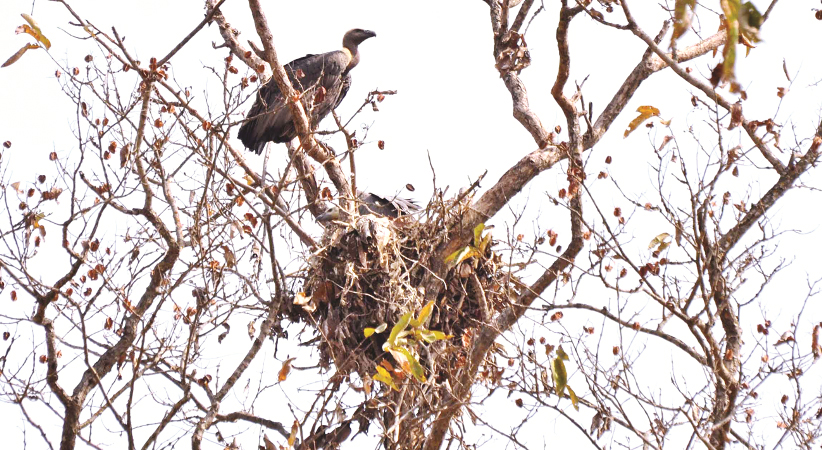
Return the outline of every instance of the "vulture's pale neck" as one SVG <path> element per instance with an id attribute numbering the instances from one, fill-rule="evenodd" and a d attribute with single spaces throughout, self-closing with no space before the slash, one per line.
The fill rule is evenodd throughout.
<path id="1" fill-rule="evenodd" d="M 360 60 L 360 56 L 358 50 L 358 45 L 355 43 L 344 41 L 343 44 L 344 45 L 343 50 L 349 57 L 349 64 L 347 65 L 346 72 L 349 71 L 358 64 Z"/>

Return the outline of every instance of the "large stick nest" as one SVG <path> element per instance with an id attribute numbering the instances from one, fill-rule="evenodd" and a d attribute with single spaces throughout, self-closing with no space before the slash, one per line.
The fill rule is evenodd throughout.
<path id="1" fill-rule="evenodd" d="M 469 202 L 445 201 L 436 198 L 420 216 L 406 216 L 394 219 L 369 215 L 352 217 L 348 222 L 338 222 L 326 228 L 321 241 L 323 248 L 310 259 L 303 292 L 298 295 L 284 314 L 293 322 L 302 322 L 316 328 L 321 337 L 318 342 L 322 366 L 326 367 L 333 362 L 338 372 L 345 375 L 355 372 L 364 380 L 375 373 L 375 366 L 385 359 L 396 365 L 389 354 L 382 349 L 389 332 L 365 337 L 364 328 L 386 324 L 389 331 L 403 314 L 409 311 L 419 312 L 425 302 L 422 280 L 430 271 L 432 258 L 439 257 L 436 250 L 447 237 L 448 225 L 457 223 L 467 210 Z M 454 371 L 465 364 L 465 348 L 470 342 L 471 330 L 508 305 L 513 292 L 499 256 L 489 247 L 483 256 L 469 259 L 451 267 L 441 281 L 445 284 L 438 297 L 426 328 L 455 336 L 448 341 L 419 346 L 420 363 L 426 368 L 426 376 L 440 383 L 450 378 Z"/>

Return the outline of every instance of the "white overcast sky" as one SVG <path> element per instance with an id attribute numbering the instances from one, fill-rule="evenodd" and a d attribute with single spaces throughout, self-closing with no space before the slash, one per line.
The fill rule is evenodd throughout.
<path id="1" fill-rule="evenodd" d="M 374 30 L 378 35 L 361 46 L 362 61 L 352 74 L 355 82 L 339 111 L 350 116 L 371 89 L 395 89 L 399 95 L 384 100 L 378 114 L 368 110 L 353 123 L 371 125 L 368 144 L 357 153 L 359 187 L 390 195 L 411 182 L 418 190 L 402 194 L 426 201 L 432 190 L 431 157 L 438 186 L 450 185 L 453 193 L 487 170 L 483 188 L 492 185 L 507 168 L 536 147 L 529 134 L 512 118 L 510 97 L 494 68 L 488 8 L 481 0 L 363 1 L 263 1 L 281 61 L 338 49 L 344 32 L 352 27 Z M 818 49 L 822 36 L 822 22 L 815 20 L 811 8 L 822 7 L 817 0 L 782 0 L 762 31 L 763 43 L 738 65 L 739 80 L 750 95 L 745 105 L 746 116 L 755 120 L 771 117 L 779 106 L 778 120 L 808 137 L 820 118 L 822 86 L 811 86 L 822 79 L 822 61 Z M 31 178 L 52 151 L 65 152 L 72 150 L 73 107 L 54 80 L 55 65 L 42 50 L 30 52 L 10 68 L 0 69 L 0 141 L 12 141 L 12 149 L 3 151 L 3 162 L 10 161 L 3 183 Z M 652 201 L 656 193 L 647 190 L 653 175 L 648 164 L 654 160 L 644 127 L 625 140 L 621 135 L 637 106 L 649 104 L 659 108 L 664 118 L 673 118 L 672 129 L 682 138 L 689 126 L 702 123 L 704 111 L 694 112 L 689 100 L 694 90 L 667 72 L 645 82 L 607 137 L 596 147 L 586 172 L 593 174 L 605 169 L 604 156 L 613 155 L 614 163 L 607 167 L 629 192 Z M 203 0 L 70 1 L 76 12 L 103 30 L 116 27 L 137 60 L 163 56 L 204 17 Z M 627 32 L 606 30 L 581 16 L 571 25 L 572 83 L 589 76 L 584 86 L 585 101 L 592 101 L 596 117 L 645 51 L 639 40 Z M 44 0 L 0 0 L 0 62 L 30 40 L 13 30 L 24 22 L 19 13 L 31 13 L 52 43 L 51 58 L 82 68 L 90 47 L 66 34 L 83 35 L 82 31 L 67 24 L 72 20 L 62 5 Z M 803 289 L 807 278 L 819 278 L 818 258 L 821 250 L 819 194 L 806 189 L 775 208 L 781 229 L 803 231 L 784 235 L 781 256 L 796 263 L 789 279 L 783 281 L 784 289 Z M 544 0 L 547 10 L 537 17 L 526 37 L 534 64 L 522 73 L 533 109 L 547 126 L 566 125 L 550 94 L 557 66 L 555 31 L 558 0 Z M 172 62 L 174 77 L 199 97 L 218 82 L 203 66 L 219 66 L 228 50 L 212 50 L 211 42 L 222 42 L 215 26 L 204 29 Z M 549 212 L 540 219 L 542 229 L 555 228 L 565 231 L 566 216 L 561 208 L 551 209 L 542 192 L 555 193 L 565 182 L 563 171 L 551 170 L 527 188 L 532 221 L 538 211 Z M 231 24 L 241 32 L 241 39 L 258 42 L 246 1 L 230 0 L 221 8 Z M 648 34 L 655 35 L 665 15 L 656 1 L 632 0 L 633 12 Z M 661 231 L 662 221 L 632 231 L 642 244 Z M 782 67 L 783 57 L 794 83 L 780 108 L 775 88 L 789 86 Z M 701 8 L 703 37 L 716 31 L 716 16 Z M 704 57 L 688 65 L 706 77 L 718 58 Z M 754 181 L 748 190 L 755 200 L 773 179 L 765 178 L 761 187 Z M 820 188 L 818 169 L 802 182 Z M 377 150 L 376 140 L 385 140 L 385 151 Z M 717 11 L 717 0 L 701 2 Z M 272 155 L 285 155 L 284 147 L 272 149 Z M 18 409 L 0 409 L 0 413 L 11 411 L 18 422 Z M 763 10 L 769 2 L 758 0 L 753 2 Z M 690 32 L 680 46 L 697 38 Z M 262 157 L 247 156 L 261 165 Z M 552 220 L 551 213 L 563 214 Z"/>

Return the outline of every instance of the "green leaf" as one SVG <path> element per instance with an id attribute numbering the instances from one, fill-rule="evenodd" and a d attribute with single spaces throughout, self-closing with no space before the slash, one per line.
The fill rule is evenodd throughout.
<path id="1" fill-rule="evenodd" d="M 722 74 L 721 81 L 726 81 L 735 82 L 735 74 L 734 70 L 735 64 L 737 43 L 739 39 L 739 24 L 740 0 L 719 0 L 725 16 L 727 37 L 723 52 L 724 60 L 722 64 Z"/>
<path id="2" fill-rule="evenodd" d="M 405 330 L 408 325 L 412 315 L 412 312 L 407 312 L 402 316 L 393 328 L 386 343 L 390 346 L 395 346 L 397 338 L 401 332 Z"/>
<path id="3" fill-rule="evenodd" d="M 564 397 L 564 391 L 567 385 L 567 372 L 563 360 L 564 355 L 566 360 L 568 355 L 565 355 L 560 348 L 557 352 L 558 356 L 552 360 L 552 375 L 557 395 L 560 397 Z"/>
<path id="4" fill-rule="evenodd" d="M 479 255 L 476 249 L 472 246 L 467 246 L 462 249 L 455 252 L 448 256 L 445 260 L 446 263 L 452 262 L 454 266 L 457 265 L 466 260 L 474 256 L 478 256 Z"/>
<path id="5" fill-rule="evenodd" d="M 696 0 L 676 0 L 675 7 L 675 11 L 674 28 L 672 38 L 672 43 L 680 37 L 689 29 L 696 4 Z"/>
<path id="6" fill-rule="evenodd" d="M 746 47 L 746 56 L 754 46 L 753 44 L 761 41 L 759 34 L 760 28 L 763 22 L 763 16 L 750 1 L 742 4 L 739 14 L 739 24 L 740 40 Z"/>
<path id="7" fill-rule="evenodd" d="M 482 237 L 482 233 L 485 228 L 485 223 L 481 223 L 476 226 L 475 227 L 473 231 L 474 233 L 474 241 L 473 239 L 474 246 L 478 247 L 480 242 L 481 242 Z"/>
<path id="8" fill-rule="evenodd" d="M 469 251 L 470 251 L 471 247 L 470 246 L 466 246 L 466 247 L 460 249 L 454 252 L 445 258 L 444 262 L 447 264 L 452 262 L 456 260 L 461 255 Z"/>

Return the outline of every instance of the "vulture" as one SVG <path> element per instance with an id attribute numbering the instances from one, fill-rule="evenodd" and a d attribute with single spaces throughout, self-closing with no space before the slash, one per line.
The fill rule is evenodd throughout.
<path id="1" fill-rule="evenodd" d="M 396 218 L 404 215 L 408 215 L 420 210 L 420 206 L 413 200 L 395 197 L 389 199 L 369 192 L 360 192 L 358 197 L 358 214 L 363 215 L 372 214 L 385 217 Z M 328 222 L 334 220 L 339 220 L 342 216 L 341 211 L 339 207 L 334 206 L 330 208 L 324 213 L 316 218 L 321 222 Z"/>
<path id="2" fill-rule="evenodd" d="M 358 47 L 365 40 L 377 35 L 373 31 L 353 29 L 345 33 L 341 50 L 315 55 L 311 54 L 288 63 L 284 68 L 294 88 L 301 93 L 303 104 L 310 122 L 311 130 L 315 129 L 324 117 L 340 104 L 351 84 L 350 70 L 357 65 L 360 59 Z M 258 92 L 256 100 L 239 131 L 238 136 L 246 148 L 261 154 L 267 142 L 283 143 L 291 141 L 298 135 L 288 106 L 273 77 Z"/>

